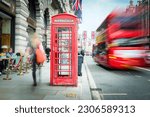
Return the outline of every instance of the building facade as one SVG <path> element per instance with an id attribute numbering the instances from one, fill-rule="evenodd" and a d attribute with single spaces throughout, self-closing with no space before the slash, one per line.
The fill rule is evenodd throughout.
<path id="1" fill-rule="evenodd" d="M 51 16 L 56 14 L 65 12 L 69 13 L 73 13 L 72 10 L 72 0 L 0 0 L 0 28 L 0 34 L 1 32 L 2 36 L 0 36 L 4 42 L 2 41 L 0 42 L 1 46 L 3 45 L 7 45 L 8 47 L 12 47 L 15 52 L 22 51 L 24 52 L 27 46 L 31 39 L 34 32 L 37 32 L 38 35 L 45 48 L 48 47 L 50 47 L 50 37 L 51 31 L 50 33 Z M 9 34 L 10 41 L 9 43 L 11 44 L 6 43 L 6 36 L 4 40 L 4 34 Z M 7 10 L 8 4 L 9 4 L 11 10 Z M 5 27 L 7 27 L 7 33 L 6 31 Z M 6 8 L 4 9 L 3 7 L 5 6 Z M 12 11 L 11 13 L 9 12 Z M 10 25 L 8 26 L 5 25 Z"/>

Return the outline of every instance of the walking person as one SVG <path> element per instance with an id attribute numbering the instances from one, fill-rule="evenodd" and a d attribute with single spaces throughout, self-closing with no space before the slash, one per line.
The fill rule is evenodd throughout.
<path id="1" fill-rule="evenodd" d="M 33 82 L 33 86 L 37 86 L 36 73 L 36 65 L 40 66 L 38 65 L 41 65 L 37 63 L 36 58 L 36 50 L 41 43 L 40 39 L 38 38 L 37 33 L 34 33 L 32 39 L 31 40 L 31 44 L 29 45 L 31 49 L 30 48 L 30 53 L 32 49 L 32 53 L 29 54 L 31 54 L 32 62 L 32 72 Z"/>

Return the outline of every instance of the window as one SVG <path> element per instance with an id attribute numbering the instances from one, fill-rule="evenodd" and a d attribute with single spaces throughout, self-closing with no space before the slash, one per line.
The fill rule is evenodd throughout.
<path id="1" fill-rule="evenodd" d="M 30 0 L 28 6 L 29 4 L 28 8 L 29 7 L 30 14 L 29 15 L 32 19 L 36 19 L 36 3 L 35 5 L 36 1 L 37 0 Z"/>

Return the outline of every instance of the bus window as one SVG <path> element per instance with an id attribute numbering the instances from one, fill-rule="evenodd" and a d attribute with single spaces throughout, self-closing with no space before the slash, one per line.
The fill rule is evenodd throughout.
<path id="1" fill-rule="evenodd" d="M 103 54 L 106 53 L 106 43 L 101 43 L 103 44 L 99 44 L 98 47 L 99 54 Z"/>
<path id="2" fill-rule="evenodd" d="M 119 47 L 132 46 L 130 47 L 135 46 L 135 47 L 138 46 L 142 45 L 140 46 L 147 45 L 149 42 L 147 38 L 135 38 L 131 39 L 123 38 L 121 39 L 117 39 L 112 41 L 111 45 L 118 46 Z"/>

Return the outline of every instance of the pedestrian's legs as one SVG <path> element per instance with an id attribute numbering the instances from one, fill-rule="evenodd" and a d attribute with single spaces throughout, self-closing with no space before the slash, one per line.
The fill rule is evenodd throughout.
<path id="1" fill-rule="evenodd" d="M 33 67 L 32 73 L 33 81 L 33 85 L 36 86 L 37 85 L 36 78 L 36 54 L 34 53 L 32 64 L 32 69 Z"/>
<path id="2" fill-rule="evenodd" d="M 41 68 L 42 67 L 39 63 L 38 67 L 39 69 L 39 81 L 41 84 L 41 71 L 42 73 Z"/>

